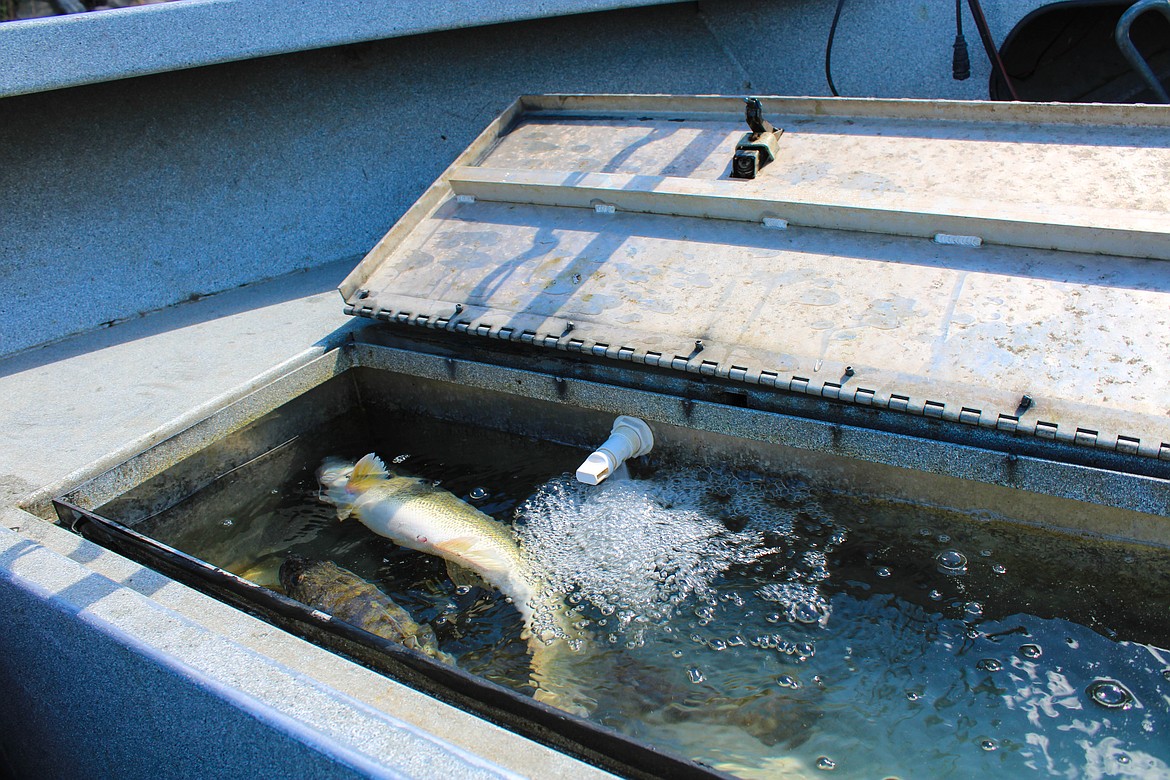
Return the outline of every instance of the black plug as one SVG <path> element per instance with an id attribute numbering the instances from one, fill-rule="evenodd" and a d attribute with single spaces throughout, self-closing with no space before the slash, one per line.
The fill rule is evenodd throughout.
<path id="1" fill-rule="evenodd" d="M 969 54 L 966 41 L 962 33 L 958 33 L 955 37 L 952 68 L 954 80 L 967 80 L 970 76 L 970 63 Z"/>

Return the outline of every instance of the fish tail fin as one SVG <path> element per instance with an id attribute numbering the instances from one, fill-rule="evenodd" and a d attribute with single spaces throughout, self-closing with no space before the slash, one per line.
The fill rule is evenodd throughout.
<path id="1" fill-rule="evenodd" d="M 354 466 L 348 480 L 347 487 L 350 491 L 367 489 L 377 482 L 384 480 L 388 477 L 388 472 L 382 460 L 373 453 L 369 453 L 360 459 Z"/>
<path id="2" fill-rule="evenodd" d="M 531 614 L 527 617 L 525 630 L 521 636 L 527 640 L 530 652 L 531 682 L 536 689 L 534 696 L 537 700 L 585 718 L 596 706 L 597 701 L 588 694 L 588 686 L 575 672 L 581 650 L 589 638 L 575 625 L 575 621 L 562 597 L 551 592 L 546 585 L 541 584 L 535 591 L 540 594 L 536 603 L 530 606 Z"/>
<path id="3" fill-rule="evenodd" d="M 529 640 L 531 671 L 530 681 L 535 689 L 534 696 L 536 700 L 581 717 L 587 717 L 596 707 L 597 701 L 587 693 L 586 687 L 573 672 L 573 658 L 576 654 L 563 639 L 546 644 L 536 637 Z"/>

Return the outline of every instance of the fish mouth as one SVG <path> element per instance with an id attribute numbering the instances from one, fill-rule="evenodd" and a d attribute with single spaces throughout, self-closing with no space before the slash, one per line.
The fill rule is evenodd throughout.
<path id="1" fill-rule="evenodd" d="M 320 485 L 327 489 L 342 484 L 348 480 L 354 469 L 354 463 L 345 461 L 338 458 L 326 458 L 316 472 L 316 477 Z"/>

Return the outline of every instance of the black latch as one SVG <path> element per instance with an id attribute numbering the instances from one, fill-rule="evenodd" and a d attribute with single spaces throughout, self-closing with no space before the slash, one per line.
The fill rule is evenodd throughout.
<path id="1" fill-rule="evenodd" d="M 752 132 L 745 134 L 736 147 L 732 163 L 731 178 L 754 179 L 759 170 L 775 159 L 778 153 L 778 141 L 784 130 L 774 126 L 763 117 L 762 104 L 758 98 L 745 98 L 746 107 L 745 111 L 746 121 Z"/>

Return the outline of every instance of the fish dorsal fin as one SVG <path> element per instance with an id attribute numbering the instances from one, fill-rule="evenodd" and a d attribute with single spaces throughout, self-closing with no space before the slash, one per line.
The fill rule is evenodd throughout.
<path id="1" fill-rule="evenodd" d="M 461 587 L 478 587 L 490 590 L 491 586 L 487 583 L 478 575 L 474 572 L 450 560 L 446 560 L 446 567 L 448 575 L 454 584 Z"/>
<path id="2" fill-rule="evenodd" d="M 482 570 L 496 571 L 500 570 L 500 561 L 487 550 L 483 549 L 479 540 L 474 537 L 457 537 L 435 545 L 436 549 L 446 553 L 453 558 Z"/>
<path id="3" fill-rule="evenodd" d="M 382 460 L 372 452 L 363 457 L 355 464 L 349 477 L 347 487 L 351 490 L 369 488 L 373 483 L 388 478 L 388 472 Z"/>

